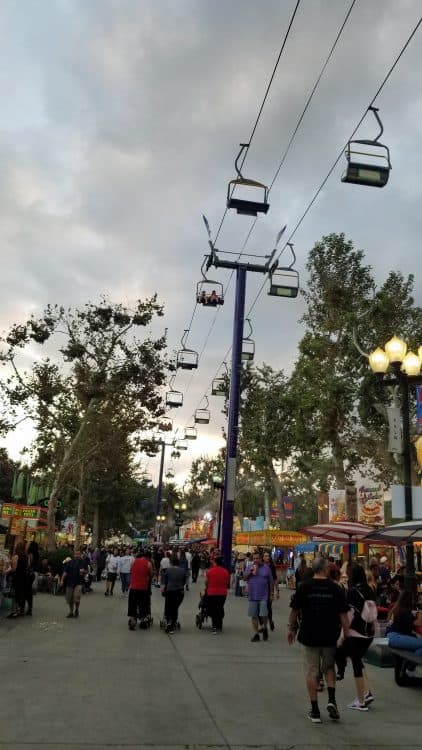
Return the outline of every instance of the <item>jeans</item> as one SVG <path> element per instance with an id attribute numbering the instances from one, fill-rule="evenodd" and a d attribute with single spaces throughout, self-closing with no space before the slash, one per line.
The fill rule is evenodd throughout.
<path id="1" fill-rule="evenodd" d="M 129 591 L 130 577 L 130 573 L 120 573 L 121 583 L 122 593 L 125 593 Z"/>
<path id="2" fill-rule="evenodd" d="M 393 648 L 402 649 L 414 652 L 418 656 L 422 656 L 422 638 L 419 638 L 398 633 L 394 632 L 390 632 L 388 638 L 389 646 Z"/>

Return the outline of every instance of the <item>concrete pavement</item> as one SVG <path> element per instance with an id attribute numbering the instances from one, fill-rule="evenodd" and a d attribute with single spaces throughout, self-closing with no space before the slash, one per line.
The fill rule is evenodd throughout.
<path id="1" fill-rule="evenodd" d="M 46 748 L 73 750 L 105 748 L 132 750 L 171 750 L 232 748 L 320 750 L 408 750 L 422 747 L 421 690 L 395 686 L 391 669 L 368 667 L 376 700 L 366 715 L 344 708 L 355 696 L 350 666 L 336 693 L 342 721 L 331 723 L 326 713 L 327 691 L 319 695 L 323 725 L 313 725 L 306 717 L 308 707 L 299 646 L 289 647 L 286 640 L 289 592 L 283 589 L 274 606 L 275 631 L 268 642 L 252 643 L 246 600 L 230 595 L 226 607 L 225 632 L 220 636 L 212 635 L 207 625 L 200 632 L 194 625 L 200 590 L 200 580 L 186 595 L 180 611 L 181 631 L 170 637 L 158 628 L 164 602 L 158 590 L 153 591 L 154 626 L 148 631 L 128 631 L 125 601 L 117 589 L 113 598 L 104 598 L 104 584 L 96 584 L 96 592 L 83 596 L 79 620 L 67 620 L 64 597 L 39 594 L 34 600 L 34 617 L 0 621 L 0 641 L 2 718 L 0 722 L 0 750 L 39 750 Z"/>

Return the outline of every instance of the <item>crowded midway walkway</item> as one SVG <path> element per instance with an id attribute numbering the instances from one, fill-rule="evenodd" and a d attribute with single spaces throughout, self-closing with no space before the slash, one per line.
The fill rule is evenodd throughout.
<path id="1" fill-rule="evenodd" d="M 338 723 L 326 720 L 324 694 L 320 699 L 323 724 L 316 726 L 307 721 L 302 661 L 299 645 L 289 647 L 286 637 L 290 592 L 283 588 L 274 604 L 275 630 L 266 642 L 252 643 L 246 599 L 228 595 L 223 634 L 214 636 L 207 622 L 201 631 L 195 627 L 201 579 L 186 594 L 180 610 L 181 631 L 167 636 L 159 626 L 164 604 L 158 588 L 153 590 L 152 604 L 153 626 L 148 630 L 128 631 L 126 614 L 127 600 L 116 590 L 114 597 L 104 597 L 104 583 L 94 584 L 94 592 L 83 595 L 79 619 L 67 619 L 64 597 L 38 593 L 35 599 L 33 616 L 0 621 L 3 711 L 0 735 L 0 750 L 39 750 L 50 747 L 65 750 L 107 748 L 131 750 L 142 748 L 178 750 L 182 748 L 304 748 L 385 750 L 418 748 L 422 747 L 421 712 L 421 689 L 396 687 L 391 669 L 369 667 L 375 700 L 367 714 L 346 710 L 346 705 L 354 696 L 353 677 L 350 668 L 336 690 L 341 719 Z"/>

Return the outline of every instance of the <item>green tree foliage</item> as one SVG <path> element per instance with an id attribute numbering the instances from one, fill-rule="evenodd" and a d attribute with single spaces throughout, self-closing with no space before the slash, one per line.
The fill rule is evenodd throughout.
<path id="1" fill-rule="evenodd" d="M 163 412 L 160 388 L 165 382 L 166 365 L 162 352 L 165 347 L 165 336 L 155 339 L 150 336 L 139 337 L 139 330 L 149 325 L 154 317 L 163 315 L 155 296 L 145 302 L 139 301 L 133 310 L 102 298 L 99 304 L 89 303 L 79 310 L 48 306 L 40 319 L 33 317 L 24 324 L 13 325 L 2 341 L 5 348 L 2 358 L 7 373 L 1 382 L 2 401 L 8 405 L 11 425 L 23 412 L 33 420 L 38 433 L 35 462 L 50 466 L 52 477 L 52 489 L 48 512 L 49 546 L 54 545 L 55 517 L 58 494 L 68 480 L 68 476 L 78 462 L 85 460 L 95 449 L 86 438 L 106 417 L 109 438 L 120 429 L 126 437 L 154 426 Z M 61 359 L 33 356 L 34 343 L 42 347 L 48 341 L 60 349 Z M 26 371 L 20 362 L 23 357 L 33 357 L 32 365 Z"/>
<path id="2" fill-rule="evenodd" d="M 12 495 L 12 487 L 14 477 L 19 465 L 10 458 L 5 448 L 0 448 L 0 501 L 6 502 L 10 502 L 13 500 Z"/>

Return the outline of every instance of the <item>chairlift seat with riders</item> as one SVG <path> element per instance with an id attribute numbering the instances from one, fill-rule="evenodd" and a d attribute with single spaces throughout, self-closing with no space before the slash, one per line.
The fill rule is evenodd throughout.
<path id="1" fill-rule="evenodd" d="M 197 283 L 196 299 L 197 303 L 207 307 L 216 307 L 224 304 L 224 294 L 223 285 L 219 282 L 205 279 Z"/>
<path id="2" fill-rule="evenodd" d="M 167 479 L 171 479 L 175 477 L 175 474 L 173 469 L 172 468 L 168 468 L 167 472 L 166 472 L 165 476 Z"/>
<path id="3" fill-rule="evenodd" d="M 342 182 L 375 187 L 383 187 L 387 184 L 392 166 L 391 165 L 389 148 L 378 141 L 383 132 L 383 126 L 378 114 L 378 109 L 373 107 L 369 107 L 368 111 L 372 111 L 380 127 L 380 131 L 377 137 L 371 140 L 370 139 L 350 140 L 347 145 L 345 152 L 347 162 L 346 169 L 341 178 Z"/>
<path id="4" fill-rule="evenodd" d="M 163 416 L 159 418 L 157 426 L 159 431 L 164 432 L 168 432 L 172 430 L 173 428 L 173 421 L 172 419 L 168 417 Z"/>

